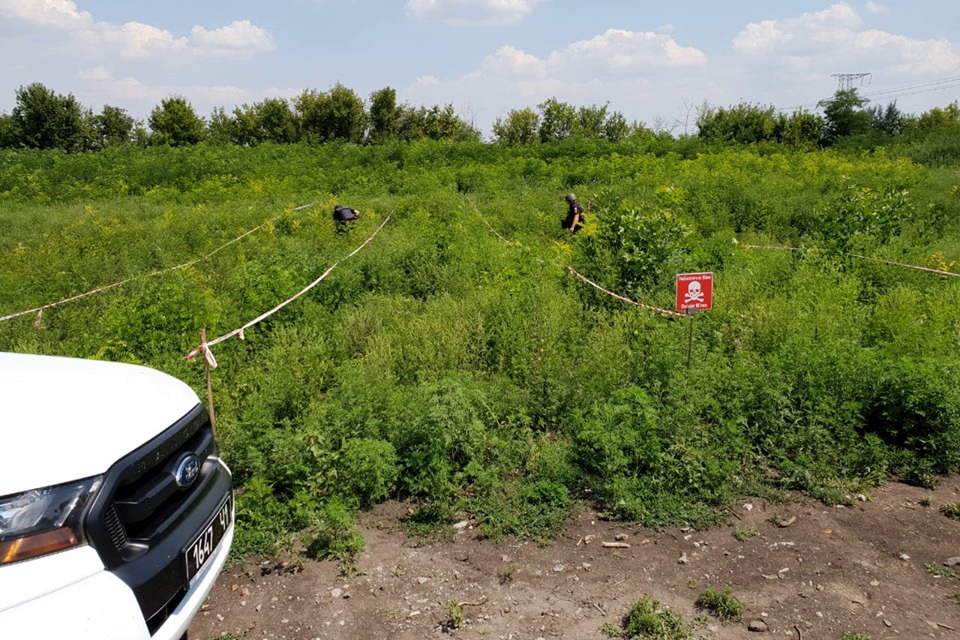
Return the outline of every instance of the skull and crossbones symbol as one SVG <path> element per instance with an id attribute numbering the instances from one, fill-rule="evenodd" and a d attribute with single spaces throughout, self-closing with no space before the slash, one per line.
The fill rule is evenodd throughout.
<path id="1" fill-rule="evenodd" d="M 693 302 L 704 303 L 704 292 L 702 291 L 701 282 L 694 280 L 689 283 L 684 300 L 685 303 L 691 303 Z"/>

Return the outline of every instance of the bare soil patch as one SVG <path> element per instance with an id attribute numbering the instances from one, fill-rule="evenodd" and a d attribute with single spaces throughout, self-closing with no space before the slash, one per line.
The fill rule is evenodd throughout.
<path id="1" fill-rule="evenodd" d="M 706 621 L 697 633 L 707 639 L 762 637 L 834 639 L 846 632 L 860 632 L 872 638 L 960 638 L 960 579 L 934 576 L 928 569 L 960 555 L 960 523 L 939 513 L 940 505 L 960 501 L 960 477 L 950 477 L 932 491 L 890 482 L 849 507 L 832 507 L 810 501 L 776 505 L 758 499 L 735 506 L 726 525 L 701 532 L 679 527 L 655 530 L 599 519 L 594 511 L 582 511 L 552 544 L 488 540 L 470 525 L 455 530 L 449 541 L 427 542 L 407 536 L 398 525 L 406 507 L 396 503 L 381 504 L 360 520 L 367 550 L 356 559 L 361 575 L 346 577 L 334 562 L 249 562 L 224 572 L 190 630 L 192 640 L 222 637 L 305 640 L 335 638 L 343 640 L 450 638 L 472 639 L 603 638 L 602 625 L 617 624 L 635 601 L 646 593 L 692 622 L 699 615 Z M 694 606 L 699 595 L 707 588 L 729 588 L 747 606 L 741 620 L 724 624 Z M 452 627 L 450 601 L 461 604 L 463 627 Z M 766 632 L 748 632 L 750 621 L 763 621 Z M 620 548 L 601 546 L 605 542 L 621 542 Z"/>

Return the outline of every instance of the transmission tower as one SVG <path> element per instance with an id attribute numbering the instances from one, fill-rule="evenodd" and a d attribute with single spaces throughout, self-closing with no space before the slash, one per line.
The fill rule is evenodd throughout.
<path id="1" fill-rule="evenodd" d="M 838 78 L 838 90 L 842 90 L 847 91 L 852 89 L 855 81 L 859 80 L 862 87 L 863 83 L 863 78 L 868 78 L 868 85 L 870 80 L 872 80 L 872 73 L 847 73 L 843 74 L 831 74 L 831 77 Z"/>

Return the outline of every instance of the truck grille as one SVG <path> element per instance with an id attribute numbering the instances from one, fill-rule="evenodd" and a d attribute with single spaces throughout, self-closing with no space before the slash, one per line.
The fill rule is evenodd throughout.
<path id="1" fill-rule="evenodd" d="M 103 485 L 85 521 L 87 536 L 106 567 L 130 586 L 152 631 L 160 626 L 188 589 L 182 551 L 215 510 L 225 491 L 229 491 L 229 475 L 217 458 L 217 451 L 207 412 L 200 404 L 158 436 L 119 461 L 105 474 Z M 199 470 L 192 482 L 177 482 L 177 468 L 187 457 L 197 464 Z"/>

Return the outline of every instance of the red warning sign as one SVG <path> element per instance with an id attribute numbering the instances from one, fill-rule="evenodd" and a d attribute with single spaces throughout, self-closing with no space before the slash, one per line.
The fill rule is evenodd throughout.
<path id="1" fill-rule="evenodd" d="M 677 311 L 703 310 L 712 309 L 713 277 L 713 272 L 697 273 L 678 274 L 676 282 L 676 307 Z"/>

